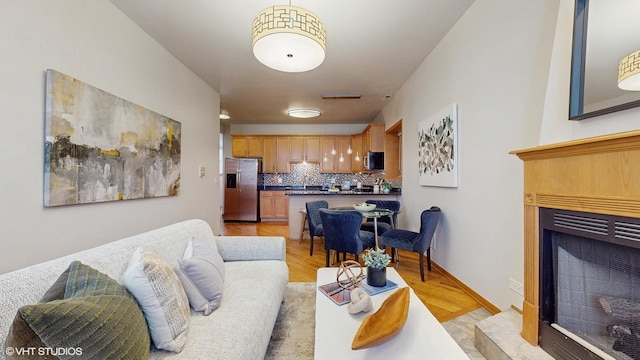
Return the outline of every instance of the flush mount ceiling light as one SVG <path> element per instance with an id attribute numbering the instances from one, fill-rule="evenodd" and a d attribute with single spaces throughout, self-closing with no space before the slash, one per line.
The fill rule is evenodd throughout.
<path id="1" fill-rule="evenodd" d="M 292 109 L 287 111 L 288 115 L 292 117 L 299 118 L 310 118 L 319 116 L 322 113 L 318 110 L 312 109 Z"/>
<path id="2" fill-rule="evenodd" d="M 223 120 L 227 120 L 230 119 L 230 116 L 227 110 L 222 109 L 220 110 L 219 119 Z"/>
<path id="3" fill-rule="evenodd" d="M 326 36 L 324 26 L 317 16 L 305 9 L 289 5 L 269 7 L 260 12 L 253 21 L 252 38 L 253 52 L 255 57 L 263 64 L 273 69 L 285 72 L 302 72 L 309 71 L 317 67 L 324 61 L 326 48 Z"/>
<path id="4" fill-rule="evenodd" d="M 623 90 L 636 91 L 640 91 L 640 49 L 628 55 L 621 60 L 619 64 L 618 79 L 618 87 Z"/>

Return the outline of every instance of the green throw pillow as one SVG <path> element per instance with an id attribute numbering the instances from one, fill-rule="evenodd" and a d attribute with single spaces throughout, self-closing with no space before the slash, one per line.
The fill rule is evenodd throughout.
<path id="1" fill-rule="evenodd" d="M 126 288 L 110 277 L 77 261 L 72 263 L 42 298 L 49 301 L 21 307 L 16 315 L 5 344 L 5 348 L 21 349 L 35 347 L 33 359 L 42 358 L 45 354 L 50 359 L 82 359 L 86 358 L 101 359 L 149 359 L 150 339 L 144 316 L 138 304 Z M 64 288 L 64 298 L 57 299 L 62 292 L 62 284 L 65 277 Z M 30 359 L 13 352 L 16 359 Z M 7 360 L 15 357 L 7 356 Z"/>

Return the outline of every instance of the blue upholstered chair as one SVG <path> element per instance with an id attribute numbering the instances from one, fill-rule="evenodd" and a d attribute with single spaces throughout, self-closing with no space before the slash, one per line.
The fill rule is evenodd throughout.
<path id="1" fill-rule="evenodd" d="M 400 202 L 393 200 L 367 200 L 366 203 L 375 204 L 377 209 L 386 209 L 394 211 L 392 218 L 388 217 L 381 217 L 377 219 L 377 223 L 378 233 L 380 235 L 389 230 L 393 228 L 397 225 L 397 214 L 400 209 Z M 374 223 L 373 218 L 371 218 L 361 225 L 361 230 L 369 231 L 374 232 Z M 393 219 L 393 222 L 390 221 Z"/>
<path id="2" fill-rule="evenodd" d="M 355 255 L 357 261 L 360 253 L 365 249 L 375 246 L 374 234 L 370 232 L 360 230 L 360 226 L 363 218 L 361 213 L 356 210 L 336 210 L 320 209 L 319 211 L 322 223 L 324 234 L 324 239 L 326 254 L 326 266 L 329 267 L 330 253 L 334 249 L 339 257 L 339 252 L 343 252 L 343 260 L 346 260 L 346 253 L 350 253 Z"/>
<path id="3" fill-rule="evenodd" d="M 392 248 L 392 259 L 396 259 L 396 251 L 399 249 L 418 253 L 420 261 L 420 271 L 421 279 L 424 283 L 424 252 L 426 251 L 427 256 L 428 270 L 431 271 L 430 246 L 435 231 L 441 217 L 441 210 L 434 206 L 429 209 L 422 212 L 421 217 L 421 225 L 419 233 L 406 230 L 396 229 L 389 230 L 382 234 L 380 242 L 382 246 L 388 246 Z"/>
<path id="4" fill-rule="evenodd" d="M 328 208 L 328 202 L 323 200 L 318 201 L 308 202 L 305 205 L 307 213 L 308 224 L 309 228 L 310 240 L 310 257 L 313 253 L 314 240 L 314 236 L 320 237 L 324 236 L 319 210 L 323 208 L 326 209 Z"/>

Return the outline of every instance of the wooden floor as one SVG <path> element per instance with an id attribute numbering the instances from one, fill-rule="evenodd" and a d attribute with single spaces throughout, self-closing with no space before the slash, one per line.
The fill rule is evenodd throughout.
<path id="1" fill-rule="evenodd" d="M 425 282 L 420 281 L 419 266 L 417 254 L 408 252 L 399 251 L 400 260 L 399 264 L 394 265 L 403 278 L 414 290 L 416 294 L 440 322 L 444 322 L 481 307 L 482 306 L 436 269 L 432 267 L 431 273 L 425 269 Z M 248 235 L 281 236 L 287 238 L 287 263 L 289 267 L 289 282 L 316 282 L 316 269 L 325 266 L 325 253 L 322 240 L 315 238 L 313 256 L 309 256 L 309 239 L 307 234 L 303 241 L 288 239 L 289 230 L 287 223 L 264 223 L 228 222 L 222 224 L 222 235 Z"/>

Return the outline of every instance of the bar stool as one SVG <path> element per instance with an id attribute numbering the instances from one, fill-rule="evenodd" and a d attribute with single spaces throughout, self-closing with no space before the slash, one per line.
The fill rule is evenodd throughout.
<path id="1" fill-rule="evenodd" d="M 307 233 L 308 235 L 309 231 L 307 219 L 307 213 L 306 209 L 302 208 L 298 211 L 302 214 L 302 223 L 300 233 L 300 242 L 302 242 L 305 233 Z"/>

